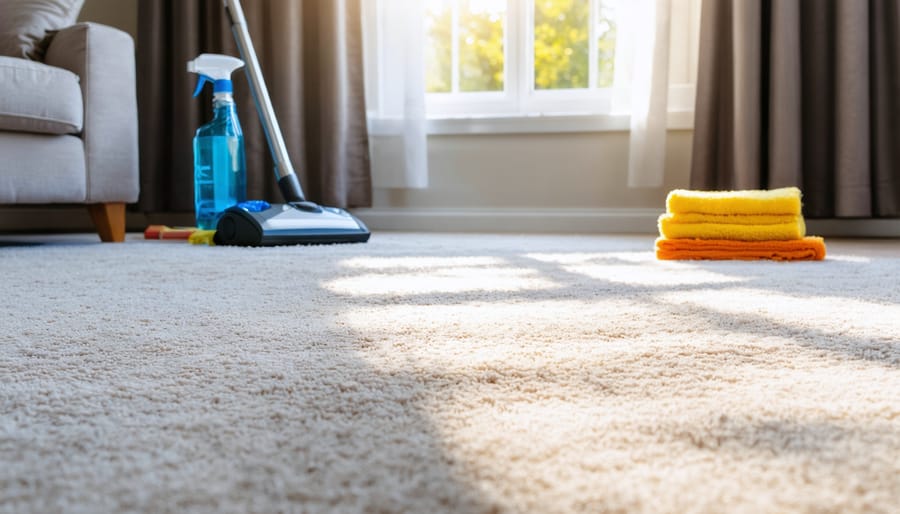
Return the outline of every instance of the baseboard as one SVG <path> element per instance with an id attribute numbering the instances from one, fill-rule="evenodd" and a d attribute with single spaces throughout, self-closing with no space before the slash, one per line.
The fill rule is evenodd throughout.
<path id="1" fill-rule="evenodd" d="M 594 208 L 572 209 L 538 208 L 457 208 L 435 209 L 411 208 L 371 208 L 353 210 L 372 230 L 399 231 L 541 233 L 636 233 L 655 234 L 657 230 L 656 221 L 662 210 L 643 208 Z M 5 206 L 0 209 L 0 233 L 53 232 L 93 232 L 94 228 L 86 207 L 77 206 Z M 900 238 L 900 219 L 809 219 L 807 223 L 807 233 L 831 237 Z M 151 214 L 127 212 L 126 229 L 131 232 L 143 231 L 149 224 L 163 224 L 173 226 L 193 225 L 193 213 L 157 213 Z"/>
<path id="2" fill-rule="evenodd" d="M 655 209 L 629 208 L 610 209 L 494 208 L 413 209 L 409 208 L 371 208 L 352 211 L 373 230 L 422 231 L 534 233 L 654 233 L 657 229 L 657 221 L 660 211 Z"/>
<path id="3" fill-rule="evenodd" d="M 355 210 L 354 213 L 367 223 L 372 230 L 541 233 L 657 233 L 657 219 L 662 211 L 658 209 L 638 208 L 596 209 L 554 209 L 550 208 L 520 209 L 480 209 L 468 208 L 446 209 L 372 208 Z M 807 220 L 807 233 L 830 237 L 900 238 L 900 218 L 894 219 L 819 219 Z"/>
<path id="4" fill-rule="evenodd" d="M 900 238 L 900 218 L 894 219 L 806 219 L 807 234 L 835 237 L 880 238 Z"/>

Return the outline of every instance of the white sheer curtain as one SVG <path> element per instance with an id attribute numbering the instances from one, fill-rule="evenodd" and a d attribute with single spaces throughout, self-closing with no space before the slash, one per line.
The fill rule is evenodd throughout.
<path id="1" fill-rule="evenodd" d="M 664 180 L 669 86 L 670 31 L 672 12 L 672 0 L 625 0 L 619 2 L 620 15 L 615 62 L 614 86 L 617 92 L 614 98 L 614 112 L 631 114 L 628 181 L 629 187 L 661 187 Z"/>
<path id="2" fill-rule="evenodd" d="M 379 188 L 425 188 L 428 184 L 425 93 L 424 32 L 424 2 L 420 0 L 364 0 L 364 17 L 374 17 L 376 24 L 364 23 L 365 39 L 366 80 L 373 186 Z"/>

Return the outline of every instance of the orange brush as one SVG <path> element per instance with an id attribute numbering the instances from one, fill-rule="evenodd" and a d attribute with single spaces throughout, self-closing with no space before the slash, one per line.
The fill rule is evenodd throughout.
<path id="1" fill-rule="evenodd" d="M 198 230 L 196 227 L 170 227 L 163 225 L 150 225 L 144 232 L 145 239 L 168 240 L 187 240 L 192 234 Z"/>

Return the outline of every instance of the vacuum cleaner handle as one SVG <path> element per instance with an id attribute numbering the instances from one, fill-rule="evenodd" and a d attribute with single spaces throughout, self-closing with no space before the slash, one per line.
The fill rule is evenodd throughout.
<path id="1" fill-rule="evenodd" d="M 253 96 L 275 166 L 279 188 L 286 202 L 291 203 L 307 204 L 304 194 L 291 162 L 268 92 L 250 36 L 240 0 L 223 0 L 240 54 L 246 65 L 246 71 Z"/>

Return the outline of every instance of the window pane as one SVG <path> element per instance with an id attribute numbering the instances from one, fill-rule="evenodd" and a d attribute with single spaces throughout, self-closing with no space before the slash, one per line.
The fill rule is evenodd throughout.
<path id="1" fill-rule="evenodd" d="M 504 20 L 506 8 L 506 0 L 459 0 L 459 90 L 464 92 L 487 91 L 502 91 L 504 86 Z"/>
<path id="2" fill-rule="evenodd" d="M 597 85 L 601 88 L 605 88 L 612 87 L 614 75 L 615 46 L 617 30 L 615 20 L 615 8 L 613 0 L 604 0 L 600 5 L 600 9 L 596 28 L 598 40 L 597 55 L 598 61 L 598 76 Z"/>
<path id="3" fill-rule="evenodd" d="M 427 38 L 425 52 L 426 80 L 426 92 L 451 92 L 452 85 L 452 0 L 428 0 L 426 5 L 425 20 Z"/>
<path id="4" fill-rule="evenodd" d="M 590 0 L 535 0 L 534 27 L 534 77 L 536 89 L 588 88 L 589 83 L 589 49 Z"/>

